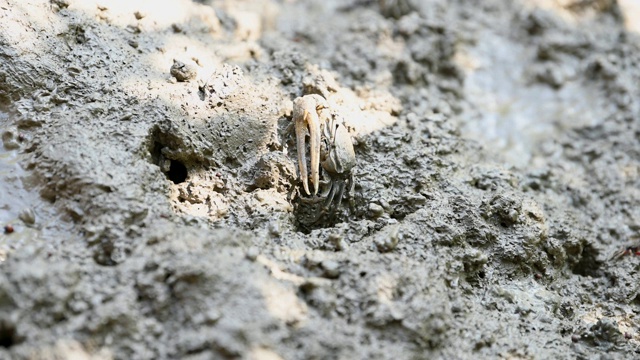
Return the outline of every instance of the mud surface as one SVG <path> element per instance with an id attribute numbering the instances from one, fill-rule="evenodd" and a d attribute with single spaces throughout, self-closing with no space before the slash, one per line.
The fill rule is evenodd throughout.
<path id="1" fill-rule="evenodd" d="M 632 254 L 614 257 L 624 249 L 640 245 L 640 47 L 638 7 L 634 1 L 532 0 L 440 1 L 436 0 L 174 1 L 161 6 L 154 1 L 0 0 L 0 130 L 4 144 L 0 156 L 0 222 L 12 226 L 0 234 L 0 359 L 465 359 L 634 358 L 640 350 L 638 263 Z M 331 215 L 300 191 L 295 140 L 290 129 L 293 98 L 319 93 L 348 124 L 357 155 L 354 190 Z"/>

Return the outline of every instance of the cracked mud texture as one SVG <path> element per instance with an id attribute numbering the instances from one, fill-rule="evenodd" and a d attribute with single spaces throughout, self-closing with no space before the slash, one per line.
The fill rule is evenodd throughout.
<path id="1" fill-rule="evenodd" d="M 640 350 L 638 257 L 613 255 L 640 243 L 640 43 L 638 6 L 629 0 L 509 0 L 463 1 L 416 0 L 168 1 L 160 5 L 152 1 L 0 0 L 0 123 L 3 145 L 0 155 L 0 220 L 15 230 L 0 234 L 0 359 L 463 359 L 634 358 Z M 316 221 L 317 209 L 302 202 L 290 122 L 293 98 L 312 93 L 323 95 L 348 124 L 356 150 L 355 189 L 336 214 Z"/>

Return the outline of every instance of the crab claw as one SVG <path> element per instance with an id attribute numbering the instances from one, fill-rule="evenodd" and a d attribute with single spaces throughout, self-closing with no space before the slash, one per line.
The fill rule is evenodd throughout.
<path id="1" fill-rule="evenodd" d="M 306 134 L 308 129 L 310 140 L 310 162 L 311 182 L 313 186 L 313 196 L 317 195 L 319 186 L 320 145 L 321 133 L 321 126 L 318 111 L 326 107 L 325 100 L 318 95 L 307 95 L 294 100 L 294 104 L 293 119 L 295 123 L 299 170 L 304 189 L 307 195 L 311 195 L 308 184 L 308 178 L 306 158 Z"/>

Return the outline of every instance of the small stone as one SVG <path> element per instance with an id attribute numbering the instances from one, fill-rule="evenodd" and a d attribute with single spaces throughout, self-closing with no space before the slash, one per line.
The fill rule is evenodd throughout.
<path id="1" fill-rule="evenodd" d="M 339 251 L 345 250 L 348 246 L 344 239 L 341 235 L 337 234 L 330 234 L 328 238 L 328 241 L 335 246 L 336 250 Z"/>
<path id="2" fill-rule="evenodd" d="M 69 7 L 70 3 L 69 4 L 69 0 L 51 0 L 51 4 L 54 5 L 58 6 L 60 9 L 64 9 Z"/>
<path id="3" fill-rule="evenodd" d="M 175 33 L 183 33 L 184 31 L 183 27 L 179 24 L 175 23 L 171 25 L 172 29 L 174 32 Z"/>
<path id="4" fill-rule="evenodd" d="M 399 241 L 400 236 L 398 226 L 392 226 L 391 228 L 384 232 L 380 234 L 380 236 L 376 239 L 375 244 L 379 252 L 389 252 L 395 249 Z"/>
<path id="5" fill-rule="evenodd" d="M 631 333 L 627 332 L 625 332 L 624 335 L 625 339 L 632 339 L 632 337 L 633 337 Z"/>
<path id="6" fill-rule="evenodd" d="M 324 271 L 323 275 L 327 278 L 334 279 L 338 277 L 339 277 L 341 271 L 340 270 L 340 266 L 338 262 L 331 260 L 326 260 L 322 261 L 321 266 L 322 267 Z"/>
<path id="7" fill-rule="evenodd" d="M 19 148 L 20 146 L 14 132 L 7 130 L 2 135 L 2 139 L 4 147 L 7 150 L 14 150 Z"/>
<path id="8" fill-rule="evenodd" d="M 10 234 L 14 232 L 14 228 L 13 226 L 9 224 L 4 226 L 4 230 L 5 234 Z"/>
<path id="9" fill-rule="evenodd" d="M 572 342 L 577 343 L 581 338 L 581 336 L 577 334 L 573 334 L 571 337 Z"/>
<path id="10" fill-rule="evenodd" d="M 259 191 L 255 193 L 254 196 L 255 199 L 261 202 L 265 202 L 266 198 L 264 193 Z"/>
<path id="11" fill-rule="evenodd" d="M 418 16 L 418 12 L 413 12 L 403 17 L 397 23 L 399 33 L 405 36 L 410 36 L 417 32 L 420 28 L 422 22 L 425 22 L 419 14 Z"/>
<path id="12" fill-rule="evenodd" d="M 210 324 L 213 324 L 217 322 L 222 316 L 222 315 L 219 310 L 213 309 L 209 309 L 205 314 L 205 321 Z"/>
<path id="13" fill-rule="evenodd" d="M 284 193 L 294 186 L 297 180 L 296 167 L 293 161 L 281 152 L 270 152 L 263 155 L 254 167 L 254 177 L 253 182 L 255 186 L 261 189 L 267 189 L 274 188 L 279 192 Z"/>
<path id="14" fill-rule="evenodd" d="M 139 43 L 137 41 L 133 40 L 129 40 L 128 43 L 130 46 L 137 49 L 139 47 Z"/>
<path id="15" fill-rule="evenodd" d="M 26 209 L 22 210 L 20 214 L 19 215 L 19 219 L 23 221 L 24 223 L 28 225 L 33 225 L 37 219 L 33 210 L 29 208 Z"/>
<path id="16" fill-rule="evenodd" d="M 126 30 L 130 33 L 134 34 L 138 34 L 142 33 L 143 29 L 141 25 L 140 24 L 136 24 L 136 25 L 131 24 L 126 27 Z"/>
<path id="17" fill-rule="evenodd" d="M 177 81 L 182 82 L 186 82 L 192 80 L 197 76 L 197 72 L 195 68 L 180 61 L 173 59 L 174 62 L 170 69 L 170 73 Z"/>
<path id="18" fill-rule="evenodd" d="M 258 248 L 254 247 L 250 247 L 247 251 L 245 256 L 246 256 L 247 259 L 251 261 L 255 261 L 260 254 L 260 252 Z"/>
<path id="19" fill-rule="evenodd" d="M 135 18 L 138 20 L 140 20 L 146 16 L 146 14 L 142 12 L 138 11 L 137 10 L 134 14 Z"/>
<path id="20" fill-rule="evenodd" d="M 270 222 L 268 226 L 268 230 L 270 235 L 275 237 L 279 237 L 281 234 L 281 230 L 280 226 L 278 222 Z"/>
<path id="21" fill-rule="evenodd" d="M 374 203 L 370 203 L 368 209 L 371 215 L 371 217 L 376 218 L 377 218 L 383 215 L 384 213 L 384 209 L 381 205 Z"/>

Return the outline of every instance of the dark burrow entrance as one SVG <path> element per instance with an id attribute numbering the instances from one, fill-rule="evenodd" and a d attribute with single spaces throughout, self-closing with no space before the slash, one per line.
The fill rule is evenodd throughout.
<path id="1" fill-rule="evenodd" d="M 186 166 L 182 163 L 176 160 L 171 160 L 171 163 L 169 167 L 169 171 L 166 174 L 168 179 L 172 181 L 175 185 L 183 182 L 187 179 L 188 174 Z"/>
<path id="2" fill-rule="evenodd" d="M 168 180 L 172 181 L 175 185 L 186 181 L 188 174 L 188 170 L 185 164 L 179 160 L 169 159 L 164 156 L 162 150 L 167 146 L 158 139 L 161 138 L 159 130 L 155 129 L 152 133 L 153 142 L 150 151 L 151 159 L 152 163 L 160 167 L 161 171 L 164 173 Z"/>
<path id="3" fill-rule="evenodd" d="M 16 344 L 20 342 L 17 335 L 16 328 L 14 324 L 8 323 L 5 321 L 0 321 L 0 347 L 9 348 Z"/>

